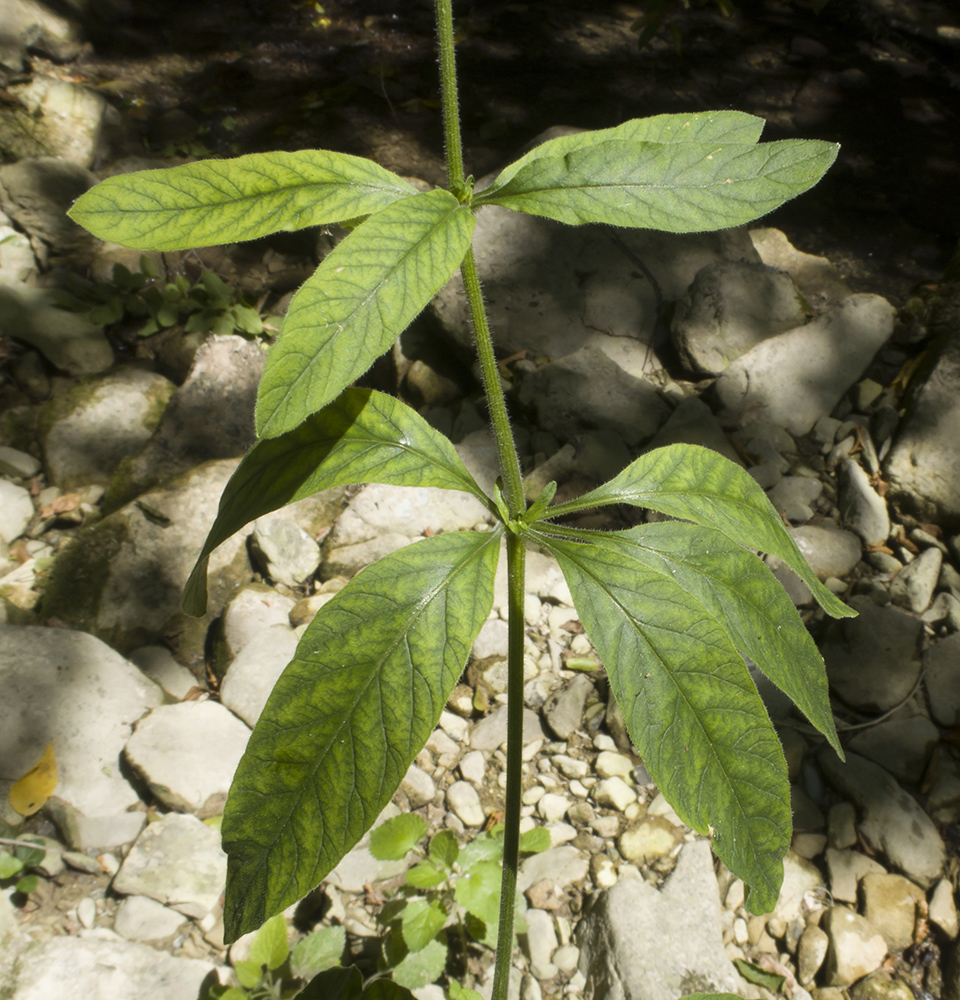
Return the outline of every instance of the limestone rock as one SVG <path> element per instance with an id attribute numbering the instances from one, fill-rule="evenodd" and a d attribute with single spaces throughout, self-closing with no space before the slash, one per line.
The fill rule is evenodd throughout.
<path id="1" fill-rule="evenodd" d="M 782 231 L 771 227 L 761 227 L 748 231 L 752 243 L 764 264 L 783 271 L 789 274 L 804 297 L 816 308 L 821 310 L 837 304 L 849 295 L 851 290 L 841 278 L 839 272 L 827 258 L 802 252 L 793 246 Z"/>
<path id="2" fill-rule="evenodd" d="M 0 541 L 8 544 L 23 534 L 34 514 L 34 508 L 31 496 L 28 490 L 5 479 L 0 479 Z"/>
<path id="3" fill-rule="evenodd" d="M 924 891 L 902 876 L 891 874 L 867 874 L 861 879 L 860 888 L 863 902 L 862 915 L 883 936 L 890 951 L 902 951 L 913 942 L 918 904 L 926 901 Z"/>
<path id="4" fill-rule="evenodd" d="M 857 462 L 847 458 L 841 463 L 840 470 L 841 475 L 840 510 L 844 525 L 860 537 L 866 545 L 883 543 L 890 534 L 890 524 L 885 501 L 872 487 L 866 474 Z"/>
<path id="5" fill-rule="evenodd" d="M 829 911 L 823 921 L 824 929 L 830 941 L 826 967 L 826 977 L 828 985 L 836 987 L 845 987 L 880 967 L 887 953 L 887 948 L 883 938 L 865 919 L 846 907 L 836 906 Z"/>
<path id="6" fill-rule="evenodd" d="M 188 670 L 176 661 L 168 648 L 161 646 L 145 646 L 131 651 L 128 658 L 148 677 L 174 698 L 181 701 L 197 684 L 197 678 Z"/>
<path id="7" fill-rule="evenodd" d="M 624 859 L 630 862 L 646 863 L 652 860 L 669 854 L 681 839 L 681 834 L 678 828 L 662 817 L 646 817 L 628 828 L 620 835 L 618 843 L 619 850 Z"/>
<path id="8" fill-rule="evenodd" d="M 585 705 L 589 697 L 595 690 L 588 676 L 580 674 L 575 677 L 546 702 L 543 712 L 547 725 L 560 740 L 567 740 L 581 724 Z"/>
<path id="9" fill-rule="evenodd" d="M 849 744 L 851 750 L 881 765 L 899 780 L 908 784 L 919 785 L 934 749 L 941 737 L 936 725 L 925 717 L 900 718 L 895 716 L 854 735 Z"/>
<path id="10" fill-rule="evenodd" d="M 952 727 L 960 721 L 960 633 L 956 633 L 931 645 L 924 654 L 925 682 L 927 687 L 931 714 L 938 724 L 945 727 Z"/>
<path id="11" fill-rule="evenodd" d="M 898 573 L 891 585 L 890 590 L 891 602 L 917 614 L 923 612 L 930 604 L 940 571 L 943 557 L 937 548 L 929 548 L 924 551 Z"/>
<path id="12" fill-rule="evenodd" d="M 212 658 L 212 669 L 221 678 L 232 661 L 255 636 L 272 625 L 287 625 L 295 602 L 266 584 L 250 583 L 241 586 L 227 601 L 221 617 L 214 627 Z"/>
<path id="13" fill-rule="evenodd" d="M 243 720 L 252 728 L 257 722 L 269 696 L 283 671 L 295 655 L 298 642 L 297 632 L 289 625 L 278 623 L 261 630 L 245 645 L 230 665 L 222 682 L 220 694 L 222 703 Z"/>
<path id="14" fill-rule="evenodd" d="M 289 587 L 299 587 L 313 575 L 319 565 L 321 558 L 319 544 L 292 519 L 276 516 L 255 521 L 250 543 L 251 557 L 259 570 L 276 583 L 281 583 Z"/>
<path id="15" fill-rule="evenodd" d="M 680 403 L 646 447 L 650 450 L 676 443 L 700 445 L 718 452 L 737 464 L 743 467 L 743 460 L 733 446 L 710 409 L 699 397 L 693 396 L 685 399 Z"/>
<path id="16" fill-rule="evenodd" d="M 123 899 L 118 908 L 114 922 L 114 930 L 122 937 L 131 941 L 146 942 L 163 940 L 176 933 L 185 921 L 184 915 L 161 904 L 146 896 L 130 896 Z"/>
<path id="17" fill-rule="evenodd" d="M 805 525 L 789 530 L 804 557 L 821 580 L 831 577 L 841 578 L 847 575 L 860 559 L 861 547 L 856 537 L 849 532 L 810 525 Z"/>
<path id="18" fill-rule="evenodd" d="M 547 880 L 558 890 L 563 890 L 566 886 L 581 880 L 586 876 L 588 869 L 588 861 L 576 847 L 565 845 L 551 848 L 522 860 L 518 874 L 517 884 L 518 892 L 524 892 L 532 886 Z"/>

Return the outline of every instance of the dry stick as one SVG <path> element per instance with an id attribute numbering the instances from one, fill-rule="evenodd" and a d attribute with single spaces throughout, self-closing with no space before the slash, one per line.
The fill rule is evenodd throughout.
<path id="1" fill-rule="evenodd" d="M 63 854 L 72 853 L 68 850 L 54 847 L 41 843 L 24 841 L 0 837 L 0 844 L 18 847 L 23 847 L 63 855 Z"/>

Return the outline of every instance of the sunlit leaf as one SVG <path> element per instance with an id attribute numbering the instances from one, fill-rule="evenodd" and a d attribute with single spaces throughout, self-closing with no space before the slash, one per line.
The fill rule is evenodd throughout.
<path id="1" fill-rule="evenodd" d="M 459 853 L 459 845 L 455 835 L 452 830 L 441 830 L 431 840 L 429 850 L 429 858 L 436 864 L 441 865 L 448 869 L 452 868 L 453 864 L 457 861 Z"/>
<path id="2" fill-rule="evenodd" d="M 410 952 L 420 951 L 427 946 L 429 942 L 435 939 L 446 923 L 446 915 L 437 900 L 419 900 L 412 900 L 402 914 L 401 923 L 403 938 Z"/>
<path id="3" fill-rule="evenodd" d="M 455 897 L 458 903 L 471 913 L 489 925 L 497 925 L 499 918 L 499 906 L 502 871 L 501 864 L 497 861 L 490 860 L 476 862 L 458 879 L 455 888 Z"/>
<path id="4" fill-rule="evenodd" d="M 370 853 L 379 860 L 399 860 L 404 858 L 426 834 L 428 828 L 426 822 L 417 814 L 409 813 L 393 817 L 371 831 L 370 838 Z"/>
<path id="5" fill-rule="evenodd" d="M 280 967 L 287 959 L 289 952 L 286 921 L 282 914 L 278 914 L 264 923 L 257 933 L 252 943 L 250 953 L 250 960 L 259 966 L 264 966 L 271 971 Z"/>
<path id="6" fill-rule="evenodd" d="M 389 988 L 405 987 L 411 990 L 420 988 L 436 981 L 442 974 L 446 965 L 448 950 L 446 945 L 438 940 L 432 940 L 421 950 L 409 954 L 392 969 L 393 983 L 383 980 L 375 982 L 363 994 L 364 1000 L 385 1000 L 394 1000 L 394 995 Z M 380 983 L 385 983 L 381 993 L 374 994 L 371 989 Z M 401 997 L 397 994 L 397 1000 Z"/>

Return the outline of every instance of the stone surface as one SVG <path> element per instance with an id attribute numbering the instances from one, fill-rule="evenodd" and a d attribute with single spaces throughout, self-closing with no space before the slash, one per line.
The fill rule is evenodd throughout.
<path id="1" fill-rule="evenodd" d="M 160 375 L 132 366 L 124 366 L 106 375 L 85 380 L 49 402 L 41 415 L 41 438 L 48 481 L 66 491 L 90 484 L 108 485 L 122 457 L 137 453 L 144 447 L 158 425 L 164 409 L 175 385 Z"/>
<path id="2" fill-rule="evenodd" d="M 855 383 L 892 332 L 894 311 L 886 300 L 877 295 L 857 294 L 849 297 L 808 324 L 764 341 L 736 360 L 723 372 L 714 387 L 718 399 L 730 419 L 740 419 L 747 414 L 760 414 L 794 434 L 803 435 L 823 416 L 828 415 L 846 390 Z"/>
<path id="3" fill-rule="evenodd" d="M 586 876 L 588 869 L 588 861 L 577 848 L 569 845 L 563 845 L 550 848 L 542 852 L 523 859 L 518 873 L 517 886 L 519 892 L 524 892 L 532 886 L 547 880 L 558 890 L 562 890 L 568 885 L 580 881 Z"/>
<path id="4" fill-rule="evenodd" d="M 908 784 L 919 785 L 934 749 L 940 738 L 939 730 L 930 720 L 923 716 L 908 718 L 899 718 L 895 716 L 854 735 L 847 746 L 854 752 L 879 764 L 901 781 Z"/>
<path id="5" fill-rule="evenodd" d="M 945 727 L 951 727 L 960 722 L 960 633 L 956 633 L 933 644 L 923 654 L 925 677 L 931 714 L 938 724 Z"/>
<path id="6" fill-rule="evenodd" d="M 811 925 L 806 928 L 799 942 L 797 960 L 798 979 L 802 986 L 810 986 L 825 959 L 829 946 L 830 940 L 826 933 L 819 926 Z"/>
<path id="7" fill-rule="evenodd" d="M 158 941 L 168 938 L 177 932 L 186 919 L 184 915 L 161 904 L 146 896 L 130 896 L 123 899 L 117 910 L 114 921 L 114 931 L 126 940 L 142 942 Z"/>
<path id="8" fill-rule="evenodd" d="M 217 907 L 226 880 L 226 856 L 220 848 L 220 832 L 191 815 L 169 813 L 158 818 L 146 827 L 124 860 L 112 884 L 113 890 L 124 895 L 140 895 L 147 896 L 186 915 L 200 920 Z"/>
<path id="9" fill-rule="evenodd" d="M 850 289 L 842 279 L 836 267 L 825 257 L 804 253 L 793 246 L 783 232 L 770 226 L 749 230 L 750 240 L 764 264 L 786 272 L 792 277 L 797 287 L 808 301 L 818 310 L 837 304 L 850 294 Z"/>
<path id="10" fill-rule="evenodd" d="M 829 939 L 829 947 L 826 963 L 826 980 L 828 985 L 842 988 L 847 986 L 880 967 L 887 953 L 887 948 L 883 938 L 865 919 L 846 907 L 836 906 L 829 911 L 823 921 L 824 929 Z"/>
<path id="11" fill-rule="evenodd" d="M 580 727 L 587 698 L 594 692 L 593 684 L 586 675 L 577 675 L 558 692 L 550 697 L 544 706 L 543 713 L 548 726 L 559 739 L 566 740 Z"/>
<path id="12" fill-rule="evenodd" d="M 859 536 L 866 545 L 880 544 L 886 540 L 890 533 L 890 524 L 885 501 L 871 486 L 868 477 L 859 464 L 851 459 L 845 459 L 840 466 L 840 513 L 845 527 Z"/>
<path id="13" fill-rule="evenodd" d="M 4 479 L 0 479 L 0 541 L 8 544 L 23 534 L 34 514 L 34 508 L 31 496 L 28 490 Z"/>
<path id="14" fill-rule="evenodd" d="M 507 706 L 504 705 L 482 719 L 474 728 L 470 736 L 470 746 L 479 750 L 493 750 L 505 743 L 507 736 Z M 523 710 L 523 740 L 525 744 L 544 739 L 544 734 L 538 715 L 528 709 Z"/>
<path id="15" fill-rule="evenodd" d="M 815 865 L 790 850 L 784 858 L 784 878 L 774 912 L 788 923 L 804 912 L 804 900 L 807 893 L 814 892 L 822 886 L 823 880 L 821 873 Z"/>
<path id="16" fill-rule="evenodd" d="M 213 701 L 191 701 L 173 705 L 160 706 L 138 722 L 133 735 L 126 743 L 125 756 L 132 768 L 145 782 L 157 799 L 170 809 L 182 812 L 197 812 L 209 804 L 215 813 L 220 813 L 234 774 L 250 734 L 248 727 L 222 705 Z"/>
<path id="17" fill-rule="evenodd" d="M 259 631 L 242 649 L 231 664 L 221 684 L 220 696 L 223 703 L 252 728 L 256 723 L 276 682 L 296 652 L 298 641 L 297 633 L 289 624 L 273 624 Z"/>
<path id="18" fill-rule="evenodd" d="M 225 672 L 230 663 L 257 634 L 273 625 L 285 625 L 290 623 L 290 615 L 295 603 L 292 598 L 280 594 L 273 588 L 261 582 L 242 585 L 227 601 L 221 618 L 217 624 L 212 654 L 214 671 L 220 676 Z"/>
<path id="19" fill-rule="evenodd" d="M 923 612 L 930 604 L 939 576 L 943 557 L 937 548 L 928 548 L 900 571 L 891 583 L 890 592 L 891 602 L 916 614 Z"/>
<path id="20" fill-rule="evenodd" d="M 457 781 L 448 787 L 446 793 L 447 805 L 466 826 L 475 828 L 483 826 L 486 819 L 477 791 L 473 785 L 465 781 Z"/>
<path id="21" fill-rule="evenodd" d="M 654 859 L 669 854 L 681 840 L 681 831 L 663 817 L 646 817 L 628 828 L 619 836 L 618 846 L 621 854 L 626 861 L 648 863 Z"/>
<path id="22" fill-rule="evenodd" d="M 949 880 L 944 879 L 937 884 L 931 897 L 929 905 L 929 916 L 931 921 L 939 927 L 951 939 L 957 938 L 960 927 L 958 923 L 958 915 L 953 886 Z"/>
<path id="23" fill-rule="evenodd" d="M 594 995 L 613 1000 L 669 1000 L 693 992 L 740 992 L 742 984 L 723 947 L 720 926 L 721 906 L 708 842 L 697 841 L 683 847 L 677 865 L 660 892 L 640 879 L 621 880 L 616 886 L 598 894 L 578 927 L 577 939 L 581 949 L 581 964 Z"/>
<path id="24" fill-rule="evenodd" d="M 128 658 L 148 677 L 175 699 L 182 700 L 197 684 L 197 678 L 188 670 L 176 661 L 168 648 L 160 646 L 145 646 L 131 651 Z"/>
<path id="25" fill-rule="evenodd" d="M 299 587 L 313 575 L 320 563 L 320 548 L 316 541 L 294 521 L 280 516 L 254 522 L 250 543 L 251 557 L 257 569 L 274 582 L 284 584 L 289 587 Z"/>
<path id="26" fill-rule="evenodd" d="M 680 402 L 660 429 L 646 447 L 650 450 L 676 443 L 700 445 L 718 452 L 737 464 L 743 466 L 743 460 L 730 441 L 710 409 L 699 397 L 691 396 Z"/>
<path id="27" fill-rule="evenodd" d="M 325 881 L 346 892 L 363 892 L 365 886 L 376 882 L 392 879 L 406 870 L 407 860 L 385 861 L 374 858 L 369 849 L 370 835 L 368 830 L 351 851 L 347 853 L 334 870 L 327 877 Z M 392 801 L 384 809 L 371 828 L 376 828 L 388 819 L 401 814 L 399 809 Z"/>
<path id="28" fill-rule="evenodd" d="M 60 809 L 61 831 L 73 848 L 112 847 L 133 839 L 143 821 L 143 814 L 126 812 L 140 800 L 120 771 L 120 754 L 135 722 L 148 710 L 160 704 L 163 692 L 126 660 L 92 636 L 70 630 L 0 625 L 0 684 L 5 695 L 0 701 L 0 757 L 4 762 L 4 780 L 0 782 L 3 803 L 14 780 L 28 771 L 39 759 L 49 743 L 55 744 L 59 781 L 54 793 Z"/>
<path id="29" fill-rule="evenodd" d="M 841 578 L 847 575 L 860 559 L 861 547 L 857 538 L 851 532 L 834 530 L 817 526 L 806 525 L 790 529 L 790 533 L 810 566 L 821 580 L 831 577 Z"/>
<path id="30" fill-rule="evenodd" d="M 860 890 L 862 898 L 862 915 L 883 937 L 890 951 L 902 951 L 913 942 L 917 913 L 917 905 L 925 901 L 925 892 L 903 876 L 890 874 L 867 874 L 860 880 Z"/>
<path id="31" fill-rule="evenodd" d="M 521 942 L 530 961 L 531 972 L 537 979 L 544 980 L 553 978 L 557 973 L 557 968 L 550 959 L 558 946 L 558 941 L 552 915 L 544 910 L 532 908 L 527 910 L 525 917 L 528 927 L 526 934 L 521 936 Z"/>

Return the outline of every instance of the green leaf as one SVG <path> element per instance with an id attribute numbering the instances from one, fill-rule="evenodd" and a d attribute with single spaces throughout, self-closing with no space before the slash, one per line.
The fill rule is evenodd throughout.
<path id="1" fill-rule="evenodd" d="M 265 922 L 253 940 L 250 953 L 250 960 L 259 966 L 264 966 L 271 971 L 280 967 L 286 960 L 289 954 L 289 947 L 287 933 L 286 921 L 282 914 L 278 914 Z"/>
<path id="2" fill-rule="evenodd" d="M 21 844 L 14 849 L 15 856 L 20 859 L 26 869 L 38 865 L 44 860 L 46 852 L 45 848 L 41 842 L 39 847 L 26 847 Z"/>
<path id="3" fill-rule="evenodd" d="M 448 872 L 443 868 L 439 867 L 431 861 L 414 866 L 407 870 L 405 877 L 406 883 L 414 888 L 422 889 L 433 888 L 443 883 L 448 878 Z"/>
<path id="4" fill-rule="evenodd" d="M 413 759 L 428 739 L 464 667 L 473 642 L 491 608 L 501 531 L 486 533 L 451 532 L 416 542 L 365 568 L 318 613 L 301 638 L 296 655 L 277 682 L 236 771 L 224 813 L 222 833 L 228 864 L 224 920 L 226 941 L 232 941 L 314 889 L 368 829 L 395 792 Z"/>
<path id="5" fill-rule="evenodd" d="M 386 979 L 375 980 L 362 994 L 362 1000 L 417 1000 L 408 988 Z"/>
<path id="6" fill-rule="evenodd" d="M 371 831 L 370 838 L 370 853 L 379 860 L 402 860 L 426 834 L 428 828 L 426 822 L 418 815 L 410 813 L 393 817 Z"/>
<path id="7" fill-rule="evenodd" d="M 522 157 L 505 167 L 490 185 L 474 199 L 474 205 L 478 206 L 489 200 L 507 184 L 521 169 L 538 160 L 565 155 L 573 151 L 611 140 L 645 141 L 659 143 L 694 142 L 755 144 L 759 139 L 765 124 L 764 119 L 738 111 L 715 111 L 690 114 L 664 114 L 641 119 L 633 119 L 608 129 L 586 131 L 549 140 L 537 146 Z"/>
<path id="8" fill-rule="evenodd" d="M 219 512 L 184 590 L 183 607 L 187 613 L 202 617 L 206 609 L 206 573 L 210 552 L 252 520 L 288 504 L 339 485 L 370 483 L 463 490 L 490 506 L 490 502 L 461 461 L 453 445 L 407 405 L 387 395 L 369 389 L 348 389 L 329 405 L 283 436 L 258 442 L 245 457 L 229 481 L 220 500 Z"/>
<path id="9" fill-rule="evenodd" d="M 357 1000 L 363 993 L 362 975 L 356 965 L 347 968 L 339 967 L 328 969 L 315 976 L 297 996 L 299 1000 Z"/>
<path id="10" fill-rule="evenodd" d="M 16 884 L 16 891 L 25 895 L 29 895 L 30 893 L 35 891 L 38 885 L 38 876 L 35 874 L 30 874 L 18 880 Z"/>
<path id="11" fill-rule="evenodd" d="M 234 968 L 237 978 L 241 985 L 247 989 L 254 989 L 260 982 L 263 974 L 261 965 L 252 961 L 241 960 L 234 963 Z"/>
<path id="12" fill-rule="evenodd" d="M 395 174 L 364 158 L 323 150 L 251 154 L 228 160 L 208 160 L 167 168 L 110 176 L 77 199 L 68 214 L 74 221 L 98 237 L 130 247 L 166 251 L 256 239 L 278 231 L 292 231 L 376 212 L 398 199 L 417 194 L 416 188 Z"/>
<path id="13" fill-rule="evenodd" d="M 476 991 L 465 987 L 456 981 L 450 981 L 448 988 L 448 992 L 449 1000 L 483 1000 L 482 995 Z"/>
<path id="14" fill-rule="evenodd" d="M 713 828 L 715 853 L 748 885 L 748 903 L 755 913 L 770 910 L 776 902 L 783 876 L 782 859 L 790 844 L 791 822 L 786 763 L 778 740 L 744 662 L 718 623 L 673 580 L 649 569 L 603 535 L 588 543 L 549 540 L 548 547 L 559 560 L 580 618 L 603 661 L 629 733 L 653 779 L 684 822 L 703 834 Z"/>
<path id="15" fill-rule="evenodd" d="M 346 945 L 346 932 L 344 926 L 336 925 L 318 928 L 298 942 L 294 948 L 291 957 L 291 967 L 294 974 L 301 979 L 310 979 L 319 973 L 338 964 Z"/>
<path id="16" fill-rule="evenodd" d="M 756 663 L 783 692 L 788 695 L 829 741 L 842 759 L 843 753 L 834 724 L 824 663 L 816 646 L 782 586 L 759 558 L 715 530 L 680 522 L 662 522 L 608 535 L 611 543 L 665 578 L 672 578 L 726 630 L 737 649 Z"/>
<path id="17" fill-rule="evenodd" d="M 552 840 L 550 832 L 545 828 L 541 827 L 537 827 L 521 834 L 519 848 L 521 853 L 532 854 L 543 852 L 551 846 Z"/>
<path id="18" fill-rule="evenodd" d="M 0 879 L 5 879 L 10 878 L 22 870 L 24 866 L 23 861 L 4 851 L 0 851 Z"/>
<path id="19" fill-rule="evenodd" d="M 479 837 L 469 841 L 460 850 L 458 861 L 462 869 L 466 870 L 470 869 L 477 863 L 481 861 L 501 861 L 503 849 L 503 840 L 488 835 Z"/>
<path id="20" fill-rule="evenodd" d="M 761 986 L 775 994 L 781 993 L 785 982 L 785 977 L 765 970 L 759 966 L 740 959 L 734 959 L 735 964 L 739 973 L 746 981 L 755 985 Z"/>
<path id="21" fill-rule="evenodd" d="M 767 496 L 751 476 L 736 464 L 715 452 L 699 446 L 676 444 L 648 452 L 637 459 L 612 480 L 573 501 L 549 508 L 547 513 L 552 518 L 595 507 L 618 503 L 648 508 L 716 529 L 738 544 L 777 556 L 799 575 L 811 590 L 818 603 L 833 617 L 855 617 L 856 613 L 820 583 L 802 555 Z"/>
<path id="22" fill-rule="evenodd" d="M 408 954 L 392 971 L 394 984 L 389 984 L 382 980 L 375 983 L 363 993 L 364 1000 L 374 1000 L 373 987 L 383 982 L 385 987 L 396 985 L 412 990 L 420 988 L 437 980 L 444 972 L 448 952 L 445 944 L 435 939 L 419 951 Z M 376 1000 L 393 1000 L 394 994 L 387 992 L 376 993 Z"/>
<path id="23" fill-rule="evenodd" d="M 259 389 L 256 413 L 257 432 L 260 437 L 275 437 L 291 429 L 339 395 L 343 388 L 363 373 L 385 351 L 454 273 L 468 249 L 475 222 L 471 209 L 460 205 L 450 192 L 438 189 L 394 203 L 358 227 L 326 257 L 292 299 L 278 339 L 268 354 Z"/>
<path id="24" fill-rule="evenodd" d="M 502 873 L 502 867 L 499 861 L 485 860 L 474 863 L 456 882 L 455 891 L 456 901 L 470 913 L 491 926 L 496 926 L 499 919 L 499 904 Z"/>
<path id="25" fill-rule="evenodd" d="M 243 989 L 236 987 L 230 987 L 221 993 L 217 994 L 220 1000 L 248 1000 L 249 994 Z"/>
<path id="26" fill-rule="evenodd" d="M 562 156 L 542 157 L 521 168 L 514 177 L 493 195 L 481 194 L 476 203 L 488 203 L 570 224 L 599 223 L 680 233 L 701 232 L 738 226 L 761 217 L 816 184 L 837 157 L 838 145 L 816 140 L 786 140 L 762 144 L 664 143 L 610 139 L 573 150 Z"/>
<path id="27" fill-rule="evenodd" d="M 452 830 L 442 830 L 431 839 L 429 850 L 429 857 L 435 864 L 440 865 L 449 870 L 457 860 L 460 848 L 455 835 Z"/>
<path id="28" fill-rule="evenodd" d="M 403 913 L 401 920 L 402 935 L 410 953 L 421 950 L 440 933 L 446 922 L 446 915 L 437 900 L 412 900 Z"/>

